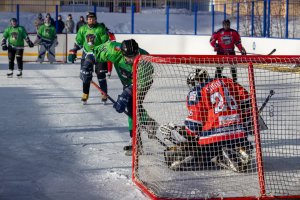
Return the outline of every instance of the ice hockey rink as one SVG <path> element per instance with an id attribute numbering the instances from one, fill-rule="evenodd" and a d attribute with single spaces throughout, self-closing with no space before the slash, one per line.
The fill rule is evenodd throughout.
<path id="1" fill-rule="evenodd" d="M 3 61 L 0 65 L 0 91 L 1 95 L 0 134 L 0 199 L 11 200 L 19 199 L 26 200 L 48 199 L 79 200 L 86 199 L 93 200 L 106 199 L 139 200 L 148 199 L 132 181 L 131 174 L 132 158 L 124 155 L 123 148 L 129 141 L 128 127 L 126 115 L 117 113 L 110 102 L 105 105 L 101 104 L 99 92 L 91 85 L 90 98 L 87 105 L 82 105 L 80 101 L 82 90 L 81 81 L 79 77 L 79 64 L 52 64 L 24 63 L 23 78 L 17 78 L 14 74 L 13 78 L 6 78 L 7 65 Z M 292 163 L 282 163 L 283 159 L 279 159 L 274 163 L 266 168 L 266 175 L 286 171 L 286 164 L 292 165 L 295 183 L 299 183 L 299 147 L 294 147 L 293 157 L 287 159 Z M 283 76 L 276 72 L 272 72 L 266 84 L 258 83 L 257 89 L 266 93 L 271 86 L 278 93 L 272 98 L 277 99 L 285 99 L 284 91 L 288 90 L 298 92 L 299 81 L 295 81 L 297 87 L 288 87 L 292 82 L 286 82 L 284 86 L 280 86 L 272 80 L 271 76 Z M 299 146 L 299 135 L 293 135 L 268 141 L 269 134 L 265 134 L 266 144 L 269 148 L 280 151 L 287 145 L 291 148 L 290 144 L 284 142 L 292 139 L 295 146 Z M 109 95 L 115 99 L 122 91 L 122 86 L 114 70 L 112 76 L 108 81 Z M 236 173 L 228 172 L 233 177 L 221 180 L 226 185 L 227 180 L 237 180 L 235 187 L 245 180 L 245 176 L 236 177 Z M 293 122 L 297 121 L 300 115 L 296 115 L 288 124 L 280 124 L 278 125 L 293 130 L 300 129 Z M 292 96 L 290 96 L 290 104 L 282 107 L 289 112 L 297 111 Z M 252 178 L 252 190 L 246 190 L 247 184 L 243 185 L 244 191 L 258 193 L 258 183 Z M 167 119 L 158 119 L 163 116 L 160 112 L 154 113 L 148 112 L 161 122 L 165 123 Z M 205 187 L 214 187 L 216 181 L 221 185 L 219 180 L 211 180 Z M 287 121 L 286 119 L 268 119 L 270 116 L 263 116 L 270 122 Z M 207 172 L 198 171 L 199 180 L 204 179 Z M 238 78 L 243 81 L 246 76 L 242 73 Z M 156 95 L 158 103 L 164 95 Z M 261 95 L 257 103 L 262 102 L 265 95 Z M 295 191 L 299 191 L 299 184 L 296 184 Z M 161 93 L 168 88 L 162 87 Z M 156 178 L 157 174 L 153 174 L 152 178 Z M 147 98 L 151 97 L 150 91 Z M 179 98 L 177 102 L 183 102 Z M 187 175 L 193 175 L 197 173 L 191 173 Z M 247 180 L 251 178 L 251 173 Z M 167 172 L 164 176 L 168 176 Z"/>
<path id="2" fill-rule="evenodd" d="M 0 108 L 1 112 L 0 117 L 0 199 L 11 200 L 21 199 L 26 200 L 54 199 L 77 200 L 121 199 L 125 200 L 140 199 L 147 199 L 131 180 L 131 157 L 124 155 L 123 146 L 127 144 L 129 140 L 127 117 L 114 111 L 111 103 L 101 104 L 99 92 L 91 86 L 90 98 L 87 105 L 83 106 L 80 101 L 82 93 L 79 75 L 79 64 L 60 64 L 52 65 L 48 64 L 24 63 L 23 78 L 18 79 L 14 74 L 13 78 L 7 78 L 6 73 L 8 68 L 7 64 L 0 63 Z M 114 99 L 122 90 L 122 86 L 114 70 L 112 76 L 108 81 L 109 93 Z"/>

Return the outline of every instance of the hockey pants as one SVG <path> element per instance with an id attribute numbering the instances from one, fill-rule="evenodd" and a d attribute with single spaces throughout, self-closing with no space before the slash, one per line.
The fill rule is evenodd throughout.
<path id="1" fill-rule="evenodd" d="M 12 47 L 11 46 L 8 50 L 9 67 L 10 70 L 14 70 L 14 61 L 16 57 L 18 68 L 19 70 L 23 70 L 23 55 L 24 49 L 17 49 Z"/>
<path id="2" fill-rule="evenodd" d="M 90 87 L 90 83 L 92 79 L 93 75 L 93 68 L 95 64 L 95 73 L 96 73 L 100 88 L 106 93 L 107 93 L 107 83 L 106 79 L 107 67 L 107 63 L 100 63 L 96 61 L 94 55 L 92 54 L 86 54 L 84 51 L 83 53 L 81 63 L 80 78 L 83 82 L 83 93 L 88 94 L 89 94 Z"/>

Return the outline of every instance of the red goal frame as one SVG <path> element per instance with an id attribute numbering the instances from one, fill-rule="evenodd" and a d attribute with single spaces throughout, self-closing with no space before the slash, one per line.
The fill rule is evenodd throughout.
<path id="1" fill-rule="evenodd" d="M 253 196 L 245 197 L 205 198 L 213 200 L 220 199 L 245 199 L 250 200 L 259 199 L 264 200 L 279 199 L 300 199 L 300 191 L 299 195 L 291 196 L 268 196 L 266 193 L 263 165 L 261 148 L 260 135 L 258 127 L 258 112 L 256 98 L 256 93 L 254 75 L 254 71 L 253 64 L 258 63 L 262 63 L 262 59 L 266 63 L 275 63 L 289 64 L 293 63 L 300 64 L 300 56 L 286 56 L 278 55 L 266 56 L 260 55 L 240 56 L 231 56 L 209 55 L 152 55 L 151 62 L 155 63 L 170 64 L 179 64 L 183 62 L 191 64 L 203 64 L 214 63 L 218 64 L 229 63 L 243 63 L 248 65 L 249 77 L 251 101 L 252 107 L 255 137 L 256 142 L 256 146 L 257 152 L 256 151 L 257 159 L 258 177 L 260 189 L 260 197 Z M 141 182 L 137 179 L 136 172 L 135 163 L 138 158 L 136 154 L 135 155 L 137 139 L 136 135 L 137 119 L 136 113 L 137 107 L 136 101 L 137 102 L 137 82 L 137 68 L 142 56 L 142 54 L 135 59 L 133 67 L 133 141 L 132 170 L 132 178 L 134 183 L 146 194 L 152 199 L 171 199 L 169 198 L 161 198 L 157 196 L 150 190 Z"/>

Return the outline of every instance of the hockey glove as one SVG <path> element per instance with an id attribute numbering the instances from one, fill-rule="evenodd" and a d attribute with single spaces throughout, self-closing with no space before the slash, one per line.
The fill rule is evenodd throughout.
<path id="1" fill-rule="evenodd" d="M 242 47 L 241 54 L 242 55 L 247 55 L 246 50 L 243 48 Z"/>
<path id="2" fill-rule="evenodd" d="M 69 49 L 68 60 L 69 62 L 74 63 L 76 61 L 77 55 L 77 51 L 73 49 L 71 49 L 70 51 Z"/>
<path id="3" fill-rule="evenodd" d="M 113 106 L 116 110 L 119 113 L 123 113 L 125 110 L 129 101 L 132 96 L 132 87 L 130 84 L 130 86 L 124 89 L 121 95 L 119 95 L 117 100 L 114 104 Z"/>
<path id="4" fill-rule="evenodd" d="M 31 48 L 35 47 L 34 46 L 33 42 L 29 40 L 28 42 L 28 46 Z"/>
<path id="5" fill-rule="evenodd" d="M 219 51 L 219 45 L 216 43 L 214 47 L 214 51 L 217 52 Z"/>
<path id="6" fill-rule="evenodd" d="M 7 51 L 8 50 L 8 46 L 5 44 L 6 45 L 2 45 L 2 49 L 3 51 Z"/>

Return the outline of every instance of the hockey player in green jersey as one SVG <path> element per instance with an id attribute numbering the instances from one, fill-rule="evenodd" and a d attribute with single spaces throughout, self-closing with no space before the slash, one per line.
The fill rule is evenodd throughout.
<path id="1" fill-rule="evenodd" d="M 97 62 L 93 53 L 94 47 L 106 42 L 109 38 L 106 27 L 103 23 L 97 23 L 97 18 L 95 13 L 89 12 L 86 17 L 87 17 L 87 24 L 82 26 L 77 33 L 75 41 L 74 48 L 69 51 L 68 61 L 74 63 L 77 56 L 77 51 L 82 48 L 83 52 L 81 60 L 81 64 L 80 77 L 83 82 L 83 94 L 81 100 L 85 105 L 89 97 L 90 86 L 93 75 L 93 68 L 95 64 L 95 72 L 101 89 L 107 94 L 107 83 L 106 79 L 107 67 L 107 62 Z M 102 95 L 102 101 L 104 104 L 107 100 L 107 96 Z"/>
<path id="2" fill-rule="evenodd" d="M 13 18 L 9 21 L 11 22 L 11 26 L 5 29 L 3 34 L 3 38 L 1 44 L 3 52 L 4 51 L 8 51 L 9 66 L 9 70 L 7 74 L 8 77 L 12 77 L 14 68 L 14 63 L 15 57 L 16 57 L 18 68 L 17 76 L 20 77 L 22 76 L 23 64 L 24 41 L 24 39 L 31 49 L 34 45 L 31 40 L 30 40 L 26 31 L 24 27 L 18 25 L 17 20 L 16 18 Z M 8 40 L 8 44 L 7 46 L 7 42 Z"/>
<path id="3" fill-rule="evenodd" d="M 117 100 L 113 107 L 114 107 L 118 113 L 123 113 L 127 107 L 128 114 L 128 118 L 130 137 L 132 137 L 132 107 L 133 103 L 132 98 L 132 68 L 134 59 L 139 55 L 146 55 L 149 53 L 143 49 L 139 48 L 138 43 L 133 39 L 125 40 L 121 43 L 115 42 L 107 42 L 95 48 L 94 51 L 96 57 L 96 61 L 100 62 L 104 62 L 109 61 L 113 63 L 118 76 L 123 86 L 123 91 L 121 95 L 119 95 Z M 152 133 L 154 135 L 157 124 L 154 119 L 149 116 L 144 108 L 143 109 L 142 103 L 148 91 L 144 91 L 138 94 L 139 100 L 139 117 L 144 128 L 147 129 L 148 135 L 150 138 Z M 138 86 L 142 88 L 147 88 L 149 90 L 153 82 L 152 76 L 154 72 L 153 66 L 151 64 L 143 66 L 149 69 L 138 70 L 139 76 L 139 81 Z M 129 145 L 124 147 L 124 151 L 131 151 L 132 147 L 131 141 Z"/>
<path id="4" fill-rule="evenodd" d="M 49 18 L 45 18 L 44 23 L 44 24 L 39 27 L 36 38 L 34 44 L 39 44 L 40 46 L 38 54 L 37 62 L 43 63 L 46 53 L 47 52 L 48 52 L 47 57 L 48 55 L 48 61 L 51 63 L 55 62 L 55 48 L 58 44 L 55 26 L 51 25 L 51 19 Z"/>

